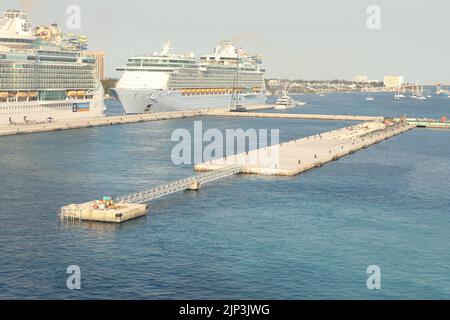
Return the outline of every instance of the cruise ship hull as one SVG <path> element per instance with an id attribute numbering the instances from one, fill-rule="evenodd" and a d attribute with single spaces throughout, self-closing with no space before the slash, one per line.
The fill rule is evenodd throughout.
<path id="1" fill-rule="evenodd" d="M 232 94 L 208 95 L 198 95 L 184 96 L 180 91 L 160 90 L 132 89 L 116 88 L 115 91 L 118 98 L 127 114 L 139 114 L 149 112 L 159 112 L 198 109 L 203 109 L 225 107 L 229 107 L 232 103 Z M 251 105 L 266 104 L 266 96 L 262 93 L 251 93 L 249 94 L 243 94 L 239 95 L 239 104 L 244 106 Z"/>
<path id="2" fill-rule="evenodd" d="M 49 118 L 56 120 L 66 120 L 104 116 L 103 112 L 104 107 L 103 98 L 99 101 L 91 100 L 65 100 L 46 102 L 35 101 L 33 102 L 30 101 L 5 103 L 0 103 L 0 125 L 11 124 L 19 124 L 48 122 Z"/>

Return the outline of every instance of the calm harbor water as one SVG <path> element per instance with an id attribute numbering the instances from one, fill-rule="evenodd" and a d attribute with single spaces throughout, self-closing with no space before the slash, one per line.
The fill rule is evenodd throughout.
<path id="1" fill-rule="evenodd" d="M 64 223 L 57 219 L 56 212 L 61 205 L 86 201 L 105 195 L 122 195 L 193 174 L 192 166 L 174 166 L 170 159 L 172 131 L 177 128 L 193 129 L 193 119 L 154 122 L 0 138 L 0 298 L 56 298 L 79 299 L 85 298 L 152 299 L 351 299 L 448 298 L 450 294 L 450 197 L 450 131 L 417 129 L 320 168 L 292 178 L 236 176 L 207 185 L 197 193 L 180 193 L 152 203 L 149 216 L 119 226 L 94 223 Z M 390 95 L 376 95 L 376 101 L 366 102 L 361 94 L 331 94 L 324 97 L 306 95 L 297 97 L 309 103 L 306 107 L 287 111 L 295 112 L 397 116 L 403 114 L 437 118 L 450 112 L 450 99 L 441 97 L 419 102 L 407 100 L 395 103 Z M 345 126 L 348 122 L 308 121 L 267 119 L 201 118 L 204 128 L 279 128 L 283 141 Z M 79 265 L 82 273 L 82 290 L 70 292 L 66 287 L 66 268 L 70 265 Z M 380 265 L 382 276 L 382 290 L 372 292 L 366 288 L 367 266 Z M 110 113 L 120 113 L 120 107 L 111 101 Z"/>

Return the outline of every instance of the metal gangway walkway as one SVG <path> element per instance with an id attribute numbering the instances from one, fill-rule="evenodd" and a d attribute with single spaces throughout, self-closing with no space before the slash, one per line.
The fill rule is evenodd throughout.
<path id="1" fill-rule="evenodd" d="M 244 168 L 240 165 L 231 165 L 233 166 L 228 166 L 206 173 L 190 177 L 180 180 L 168 183 L 146 191 L 139 192 L 117 198 L 116 201 L 122 203 L 127 203 L 142 204 L 178 192 L 190 189 L 196 184 L 201 185 L 230 176 L 240 173 Z"/>

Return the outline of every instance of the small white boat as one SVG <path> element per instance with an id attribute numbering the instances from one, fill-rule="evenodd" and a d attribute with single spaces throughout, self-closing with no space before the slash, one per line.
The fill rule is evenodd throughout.
<path id="1" fill-rule="evenodd" d="M 400 88 L 394 95 L 393 100 L 398 100 L 396 101 L 403 99 L 401 98 L 405 98 L 405 95 L 400 92 Z"/>
<path id="2" fill-rule="evenodd" d="M 423 95 L 423 86 L 417 85 L 415 91 L 410 97 L 417 100 L 424 100 L 428 99 Z"/>
<path id="3" fill-rule="evenodd" d="M 374 99 L 374 97 L 370 95 L 370 92 L 367 98 L 366 96 L 366 101 L 373 101 Z"/>

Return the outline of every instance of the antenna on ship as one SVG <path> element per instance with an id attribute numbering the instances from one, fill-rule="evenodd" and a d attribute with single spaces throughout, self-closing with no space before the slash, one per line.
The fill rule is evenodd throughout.
<path id="1" fill-rule="evenodd" d="M 164 42 L 163 48 L 161 52 L 161 55 L 164 56 L 168 56 L 171 50 L 172 49 L 170 40 L 168 40 L 165 44 Z"/>
<path id="2" fill-rule="evenodd" d="M 237 48 L 236 72 L 233 87 L 233 92 L 230 111 L 235 112 L 242 112 L 247 111 L 245 107 L 242 106 L 239 102 L 239 74 L 240 56 L 240 52 Z"/>

